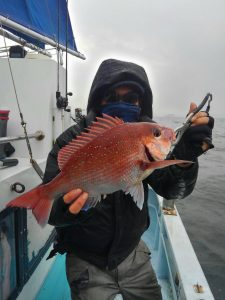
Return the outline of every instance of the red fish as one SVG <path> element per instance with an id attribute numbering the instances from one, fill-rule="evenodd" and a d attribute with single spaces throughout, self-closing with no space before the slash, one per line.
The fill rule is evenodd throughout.
<path id="1" fill-rule="evenodd" d="M 175 139 L 175 134 L 173 130 L 169 128 L 163 127 L 155 123 L 147 123 L 143 122 L 135 123 L 125 123 L 119 119 L 105 115 L 91 125 L 87 133 L 83 133 L 60 150 L 58 156 L 58 164 L 61 171 L 50 183 L 44 184 L 37 187 L 8 203 L 7 206 L 24 207 L 32 210 L 35 217 L 40 225 L 44 226 L 48 220 L 53 201 L 59 194 L 64 194 L 75 188 L 80 188 L 90 194 L 86 204 L 90 207 L 95 206 L 101 199 L 101 195 L 109 194 L 119 190 L 129 193 L 133 196 L 134 201 L 140 209 L 142 209 L 144 198 L 144 194 L 142 181 L 156 169 L 179 163 L 183 163 L 187 161 L 175 160 L 165 160 L 172 143 Z"/>

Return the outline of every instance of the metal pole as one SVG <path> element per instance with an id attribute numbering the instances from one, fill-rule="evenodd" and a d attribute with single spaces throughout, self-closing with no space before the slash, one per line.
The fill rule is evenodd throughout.
<path id="1" fill-rule="evenodd" d="M 0 144 L 4 144 L 5 143 L 19 140 L 23 140 L 27 138 L 26 137 L 25 135 L 19 135 L 21 136 L 7 137 L 1 137 L 0 140 Z M 45 136 L 43 132 L 42 131 L 38 131 L 33 134 L 28 134 L 28 138 L 30 139 L 31 138 L 35 138 L 37 140 L 42 140 Z"/>
<path id="2" fill-rule="evenodd" d="M 27 41 L 21 38 L 20 38 L 13 34 L 7 31 L 2 28 L 0 28 L 0 33 L 1 35 L 18 43 L 21 45 L 31 49 L 39 52 L 40 53 L 49 57 L 52 57 L 51 53 L 34 45 L 30 43 L 27 43 Z"/>
<path id="3" fill-rule="evenodd" d="M 50 45 L 54 47 L 57 47 L 58 45 L 57 41 L 55 41 L 38 33 L 27 28 L 21 25 L 14 22 L 3 16 L 0 16 L 0 23 L 1 23 L 6 26 L 7 26 L 16 30 L 32 37 L 40 41 Z M 73 55 L 82 59 L 85 59 L 85 56 L 79 52 L 68 49 L 68 53 L 72 54 Z M 64 51 L 66 51 L 66 47 L 60 44 L 59 45 L 60 49 L 61 49 Z"/>

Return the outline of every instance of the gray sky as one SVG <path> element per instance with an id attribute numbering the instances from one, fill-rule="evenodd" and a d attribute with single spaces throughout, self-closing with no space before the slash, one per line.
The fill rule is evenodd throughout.
<path id="1" fill-rule="evenodd" d="M 70 88 L 74 93 L 75 106 L 85 108 L 91 83 L 95 73 L 102 60 L 109 58 L 115 58 L 135 62 L 142 65 L 146 69 L 153 92 L 154 115 L 174 114 L 182 116 L 186 115 L 190 101 L 200 102 L 208 91 L 213 94 L 213 101 L 211 111 L 213 115 L 225 116 L 225 107 L 224 103 L 225 91 L 225 0 L 129 0 L 116 0 L 112 1 L 100 0 L 69 0 L 71 20 L 78 49 L 88 58 L 84 61 L 69 56 L 70 74 Z"/>

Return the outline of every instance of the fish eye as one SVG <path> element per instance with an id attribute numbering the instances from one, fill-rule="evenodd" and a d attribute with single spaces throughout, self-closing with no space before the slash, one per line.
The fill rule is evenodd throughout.
<path id="1" fill-rule="evenodd" d="M 156 128 L 155 129 L 154 127 L 153 132 L 154 137 L 160 137 L 161 136 L 161 132 L 160 129 Z"/>

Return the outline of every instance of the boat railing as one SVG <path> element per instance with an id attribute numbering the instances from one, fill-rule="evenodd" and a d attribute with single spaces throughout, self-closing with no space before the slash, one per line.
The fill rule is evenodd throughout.
<path id="1" fill-rule="evenodd" d="M 19 135 L 19 136 L 3 137 L 0 138 L 0 144 L 4 144 L 5 143 L 19 140 L 23 140 L 27 138 L 26 137 L 25 135 Z M 40 140 L 44 139 L 45 135 L 43 131 L 39 130 L 32 134 L 29 134 L 27 135 L 29 139 L 35 138 L 35 139 L 40 141 Z"/>

